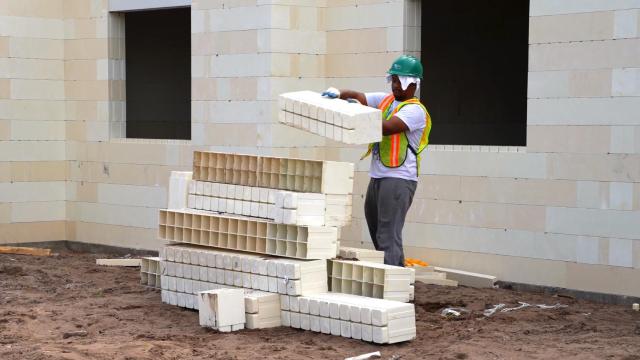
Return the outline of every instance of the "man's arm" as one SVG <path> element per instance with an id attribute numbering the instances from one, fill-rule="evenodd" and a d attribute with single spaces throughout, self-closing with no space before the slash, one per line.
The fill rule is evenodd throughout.
<path id="1" fill-rule="evenodd" d="M 363 105 L 368 106 L 365 94 L 361 92 L 350 90 L 345 90 L 347 89 L 343 90 L 340 90 L 340 99 L 346 100 L 347 99 L 351 99 L 349 98 L 355 99 L 361 103 Z"/>
<path id="2" fill-rule="evenodd" d="M 382 120 L 383 130 L 383 135 L 385 136 L 403 132 L 409 130 L 409 129 L 405 122 L 396 116 L 394 116 L 387 121 Z M 350 98 L 358 100 L 362 105 L 369 106 L 365 94 L 361 92 L 350 90 L 340 90 L 340 99 L 346 100 Z"/>
<path id="3" fill-rule="evenodd" d="M 404 132 L 409 130 L 407 124 L 397 116 L 393 116 L 392 118 L 386 121 L 382 121 L 383 128 L 382 132 L 384 136 L 392 135 L 398 133 Z"/>
<path id="4" fill-rule="evenodd" d="M 394 116 L 387 121 L 382 120 L 383 130 L 383 135 L 386 136 L 407 131 L 409 129 L 405 122 L 396 116 Z M 340 90 L 340 98 L 345 100 L 351 98 L 358 100 L 362 105 L 368 105 L 366 97 L 364 93 L 351 90 Z"/>

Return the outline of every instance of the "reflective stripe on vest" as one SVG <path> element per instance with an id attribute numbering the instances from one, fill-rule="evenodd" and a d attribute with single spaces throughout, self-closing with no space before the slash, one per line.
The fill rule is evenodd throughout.
<path id="1" fill-rule="evenodd" d="M 381 142 L 369 144 L 368 151 L 363 155 L 361 159 L 366 158 L 373 150 L 377 145 L 380 160 L 383 165 L 387 167 L 394 168 L 401 166 L 406 159 L 408 148 L 416 157 L 416 161 L 419 172 L 420 158 L 420 153 L 428 146 L 428 138 L 431 128 L 431 121 L 429 113 L 416 97 L 400 103 L 392 112 L 391 106 L 395 99 L 393 94 L 388 94 L 381 102 L 378 107 L 382 112 L 382 116 L 385 122 L 389 120 L 404 106 L 410 104 L 415 104 L 420 106 L 425 113 L 425 129 L 423 130 L 418 149 L 413 149 L 409 142 L 405 132 L 384 136 Z"/>

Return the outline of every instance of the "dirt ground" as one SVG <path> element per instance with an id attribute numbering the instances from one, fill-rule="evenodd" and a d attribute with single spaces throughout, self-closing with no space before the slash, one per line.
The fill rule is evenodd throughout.
<path id="1" fill-rule="evenodd" d="M 48 258 L 13 255 L 0 255 L 0 359 L 302 359 L 339 359 L 380 350 L 383 359 L 546 359 L 558 357 L 580 359 L 640 359 L 640 313 L 631 311 L 630 306 L 604 305 L 566 298 L 523 293 L 500 289 L 481 290 L 463 287 L 451 288 L 416 284 L 417 339 L 407 343 L 385 346 L 289 328 L 262 330 L 246 330 L 225 335 L 199 327 L 197 312 L 162 304 L 159 292 L 140 286 L 138 268 L 97 267 L 94 259 L 108 255 L 63 253 Z M 487 319 L 481 314 L 484 309 L 498 303 L 517 306 L 518 300 L 533 304 L 567 304 L 567 308 L 546 310 L 533 308 L 497 314 Z M 448 306 L 467 307 L 473 311 L 463 319 L 451 320 L 442 317 L 439 311 Z"/>

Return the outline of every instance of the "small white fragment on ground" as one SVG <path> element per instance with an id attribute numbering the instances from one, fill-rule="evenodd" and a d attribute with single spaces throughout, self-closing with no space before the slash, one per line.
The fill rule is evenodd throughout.
<path id="1" fill-rule="evenodd" d="M 86 337 L 88 333 L 86 332 L 88 331 L 81 330 L 79 331 L 75 331 L 67 332 L 63 333 L 63 339 L 67 339 L 71 337 Z"/>
<path id="2" fill-rule="evenodd" d="M 140 266 L 140 259 L 134 259 L 128 258 L 130 259 L 96 259 L 96 263 L 97 265 L 108 266 L 117 266 L 132 267 L 136 267 Z"/>
<path id="3" fill-rule="evenodd" d="M 565 308 L 569 306 L 567 305 L 565 305 L 558 303 L 554 305 L 548 305 L 542 304 L 536 305 L 538 308 L 543 309 L 548 309 Z"/>
<path id="4" fill-rule="evenodd" d="M 454 307 L 452 308 L 446 308 L 442 310 L 441 315 L 441 316 L 449 318 L 455 318 L 459 317 L 463 313 L 469 313 L 469 310 L 465 308 Z"/>
<path id="5" fill-rule="evenodd" d="M 503 304 L 498 304 L 493 307 L 494 308 L 484 310 L 483 314 L 485 315 L 483 316 L 489 317 L 491 316 L 499 310 L 505 307 L 507 305 Z"/>
<path id="6" fill-rule="evenodd" d="M 531 306 L 530 304 L 523 302 L 517 302 L 521 305 L 520 306 L 511 308 L 505 308 L 500 311 L 502 312 L 508 312 L 523 309 Z"/>
<path id="7" fill-rule="evenodd" d="M 359 355 L 360 356 L 346 358 L 345 360 L 364 360 L 368 359 L 377 358 L 381 357 L 381 353 L 378 351 L 370 353 Z"/>
<path id="8" fill-rule="evenodd" d="M 533 305 L 523 302 L 517 302 L 520 304 L 518 307 L 508 308 L 507 309 L 505 304 L 498 304 L 493 307 L 489 309 L 485 309 L 483 313 L 485 317 L 489 317 L 493 315 L 499 311 L 504 313 L 516 310 L 518 310 L 530 307 L 536 307 L 542 309 L 552 309 L 565 308 L 569 306 L 567 305 L 557 303 L 554 305 L 549 305 L 543 304 Z"/>

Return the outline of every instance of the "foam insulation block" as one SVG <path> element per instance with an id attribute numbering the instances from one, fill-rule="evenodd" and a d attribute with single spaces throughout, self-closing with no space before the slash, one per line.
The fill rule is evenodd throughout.
<path id="1" fill-rule="evenodd" d="M 279 98 L 279 122 L 300 129 L 337 141 L 347 144 L 366 144 L 380 141 L 382 137 L 382 118 L 380 110 L 357 103 L 352 103 L 339 99 L 330 99 L 322 96 L 318 93 L 310 91 L 300 91 L 281 94 Z"/>

